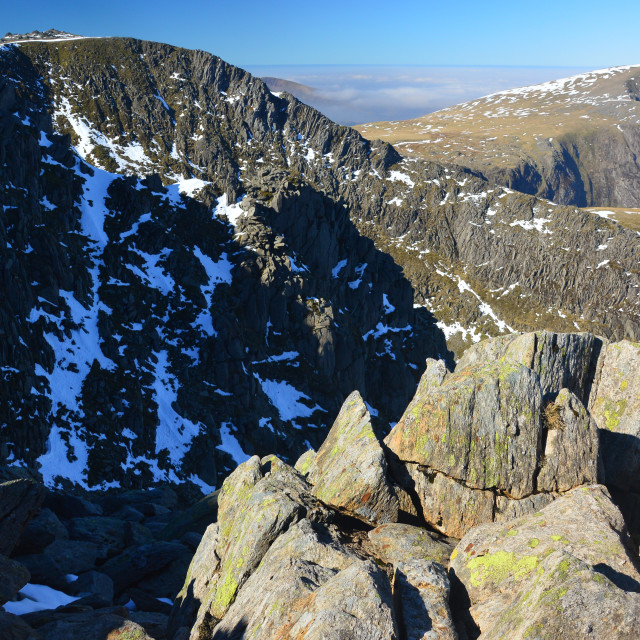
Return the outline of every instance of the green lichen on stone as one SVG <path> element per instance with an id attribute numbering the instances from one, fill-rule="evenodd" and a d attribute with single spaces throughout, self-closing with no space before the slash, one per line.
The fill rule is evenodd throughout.
<path id="1" fill-rule="evenodd" d="M 555 542 L 560 542 L 564 544 L 569 544 L 569 540 L 563 535 L 551 535 L 551 539 Z"/>
<path id="2" fill-rule="evenodd" d="M 507 537 L 511 537 L 517 535 L 518 531 L 515 529 L 510 529 L 506 534 Z"/>
<path id="3" fill-rule="evenodd" d="M 472 558 L 467 564 L 470 574 L 471 584 L 476 587 L 482 586 L 489 580 L 496 585 L 511 577 L 516 580 L 520 580 L 530 574 L 538 564 L 538 558 L 534 556 L 524 556 L 518 557 L 514 552 L 498 551 L 498 552 Z"/>
<path id="4" fill-rule="evenodd" d="M 627 405 L 627 399 L 621 399 L 617 401 L 606 400 L 604 410 L 605 423 L 608 430 L 614 431 L 618 427 L 621 418 L 625 413 Z"/>
<path id="5" fill-rule="evenodd" d="M 228 607 L 234 601 L 239 585 L 234 575 L 228 569 L 224 574 L 221 580 L 219 580 L 215 588 L 215 595 L 211 605 L 211 609 L 214 616 L 221 619 Z"/>
<path id="6" fill-rule="evenodd" d="M 529 540 L 527 544 L 532 549 L 537 547 L 539 543 L 539 539 L 535 538 Z"/>

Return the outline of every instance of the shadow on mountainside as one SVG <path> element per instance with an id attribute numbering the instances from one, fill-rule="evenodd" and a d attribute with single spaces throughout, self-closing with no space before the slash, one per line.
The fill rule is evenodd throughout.
<path id="1" fill-rule="evenodd" d="M 292 461 L 308 447 L 321 444 L 345 397 L 357 388 L 387 425 L 399 418 L 414 393 L 426 356 L 452 359 L 443 334 L 426 308 L 413 309 L 413 290 L 397 264 L 357 231 L 345 206 L 289 175 L 272 185 L 247 186 L 246 215 L 239 218 L 234 229 L 210 213 L 222 193 L 204 193 L 205 202 L 163 188 L 159 179 L 117 176 L 76 161 L 69 136 L 54 135 L 51 106 L 31 60 L 16 47 L 1 53 L 10 63 L 0 85 L 0 179 L 13 186 L 0 196 L 4 210 L 0 239 L 8 246 L 0 281 L 8 294 L 0 305 L 0 320 L 8 338 L 0 342 L 5 384 L 0 396 L 0 421 L 7 424 L 0 437 L 5 453 L 32 464 L 46 452 L 53 419 L 50 380 L 59 366 L 47 335 L 70 347 L 65 375 L 76 374 L 79 391 L 72 408 L 60 405 L 55 418 L 66 439 L 70 464 L 86 446 L 89 485 L 116 480 L 122 488 L 147 486 L 155 481 L 148 460 L 156 460 L 159 470 L 171 470 L 171 441 L 159 445 L 158 426 L 173 412 L 199 429 L 183 459 L 182 472 L 218 486 L 235 465 L 228 443 L 234 438 L 247 455 L 277 453 Z M 85 334 L 88 309 L 95 311 L 95 342 L 101 345 L 92 363 L 75 341 L 74 332 Z M 102 245 L 84 228 L 98 220 Z M 288 415 L 282 397 L 294 398 L 298 415 Z M 227 264 L 232 279 L 208 273 Z M 167 390 L 168 405 L 161 407 L 159 390 Z M 106 192 L 106 212 L 99 207 L 101 189 Z M 70 444 L 81 431 L 82 443 Z"/>

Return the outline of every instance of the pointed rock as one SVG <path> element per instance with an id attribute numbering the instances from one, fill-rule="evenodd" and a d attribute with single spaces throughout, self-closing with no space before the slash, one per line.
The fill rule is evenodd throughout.
<path id="1" fill-rule="evenodd" d="M 372 524 L 396 521 L 398 516 L 398 500 L 393 487 L 387 477 L 387 465 L 383 450 L 374 432 L 369 412 L 360 394 L 355 390 L 345 401 L 328 435 L 309 468 L 308 479 L 313 486 L 313 493 L 324 502 L 347 512 Z"/>
<path id="2" fill-rule="evenodd" d="M 597 426 L 578 398 L 569 389 L 562 389 L 554 402 L 546 404 L 545 411 L 546 443 L 545 443 L 543 463 L 537 479 L 537 491 L 542 492 L 564 492 L 583 484 L 590 484 L 598 482 L 599 440 Z"/>

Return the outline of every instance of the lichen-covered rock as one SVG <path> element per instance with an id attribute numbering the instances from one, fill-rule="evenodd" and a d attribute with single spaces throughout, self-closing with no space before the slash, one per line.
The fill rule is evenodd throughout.
<path id="1" fill-rule="evenodd" d="M 537 480 L 537 491 L 542 492 L 564 492 L 583 484 L 598 483 L 599 441 L 597 425 L 578 398 L 569 389 L 562 389 L 553 403 L 547 405 L 545 409 L 546 442 L 543 453 L 543 460 Z"/>
<path id="2" fill-rule="evenodd" d="M 407 463 L 406 468 L 411 484 L 411 491 L 415 492 L 419 500 L 423 519 L 439 531 L 448 536 L 459 538 L 469 529 L 483 523 L 493 521 L 496 497 L 494 491 L 473 489 L 453 478 L 412 463 Z"/>
<path id="3" fill-rule="evenodd" d="M 371 561 L 358 561 L 338 573 L 296 604 L 301 614 L 282 637 L 303 640 L 341 640 L 347 638 L 358 640 L 398 640 L 399 636 L 396 622 L 393 614 L 393 605 L 391 589 L 386 574 Z"/>
<path id="4" fill-rule="evenodd" d="M 449 605 L 450 585 L 446 570 L 442 565 L 432 561 L 417 558 L 406 562 L 399 562 L 395 567 L 393 586 L 393 593 L 401 636 L 407 640 L 457 640 L 458 636 L 452 617 Z"/>
<path id="5" fill-rule="evenodd" d="M 315 450 L 309 449 L 299 457 L 294 466 L 294 467 L 302 476 L 306 478 L 309 473 L 317 454 Z"/>
<path id="6" fill-rule="evenodd" d="M 385 455 L 372 427 L 370 414 L 359 392 L 354 391 L 345 401 L 337 418 L 309 468 L 307 479 L 313 486 L 313 493 L 324 502 L 347 512 L 372 524 L 397 521 L 399 505 L 395 491 L 388 478 Z"/>
<path id="7" fill-rule="evenodd" d="M 220 624 L 216 626 L 213 637 L 225 637 L 245 624 L 245 638 L 269 640 L 280 636 L 302 614 L 297 604 L 343 569 L 360 560 L 358 556 L 340 541 L 336 532 L 322 524 L 303 519 L 280 536 L 267 552 L 259 566 L 240 590 L 238 596 Z M 197 620 L 190 637 L 197 639 L 203 637 Z"/>
<path id="8" fill-rule="evenodd" d="M 195 601 L 199 601 L 195 637 L 205 636 L 224 615 L 237 596 L 238 591 L 258 565 L 273 542 L 303 517 L 319 520 L 329 520 L 329 514 L 320 502 L 311 494 L 311 487 L 297 472 L 273 455 L 261 460 L 256 456 L 238 467 L 224 482 L 219 498 L 218 529 L 203 538 L 190 569 L 184 586 L 176 602 L 176 610 L 172 615 L 171 629 L 177 629 L 191 618 Z"/>
<path id="9" fill-rule="evenodd" d="M 454 546 L 446 539 L 425 529 L 411 525 L 398 523 L 383 524 L 368 532 L 368 537 L 371 542 L 374 554 L 382 561 L 393 564 L 410 562 L 415 560 L 434 561 L 446 566 Z"/>
<path id="10" fill-rule="evenodd" d="M 519 579 L 517 585 L 503 586 L 503 592 L 472 607 L 471 612 L 484 640 L 498 640 L 506 638 L 517 640 L 565 640 L 569 638 L 591 638 L 599 640 L 630 640 L 640 637 L 640 594 L 633 592 L 625 592 L 591 566 L 573 555 L 562 550 L 557 550 L 542 558 L 533 571 L 529 571 L 526 565 L 519 565 Z M 510 587 L 515 589 L 516 598 L 508 592 Z"/>
<path id="11" fill-rule="evenodd" d="M 599 375 L 594 385 L 589 404 L 589 409 L 598 426 L 602 429 L 601 438 L 602 454 L 605 467 L 605 478 L 608 485 L 613 485 L 619 489 L 640 492 L 640 344 L 626 341 L 606 344 L 600 357 Z"/>
<path id="12" fill-rule="evenodd" d="M 543 333 L 492 339 L 462 360 L 454 373 L 439 378 L 425 373 L 414 398 L 401 419 L 385 440 L 392 456 L 392 470 L 396 481 L 419 501 L 423 519 L 448 536 L 461 537 L 470 528 L 486 522 L 508 519 L 541 508 L 556 496 L 577 486 L 599 481 L 599 449 L 597 428 L 579 399 L 569 389 L 556 389 L 558 384 L 568 381 L 579 390 L 586 386 L 593 336 L 581 333 L 575 340 L 570 335 Z M 546 371 L 546 402 L 538 373 L 521 363 L 527 362 L 540 371 Z M 487 364 L 485 358 L 499 358 Z M 582 359 L 580 349 L 589 354 Z"/>
<path id="13" fill-rule="evenodd" d="M 547 331 L 540 331 L 516 335 L 502 336 L 485 340 L 472 346 L 464 352 L 457 365 L 458 368 L 464 368 L 476 363 L 489 362 L 502 359 L 520 363 L 536 372 L 539 376 L 545 400 L 553 399 L 562 388 L 569 388 L 581 401 L 586 402 L 590 388 L 590 383 L 595 370 L 595 363 L 600 342 L 595 336 L 589 333 L 555 333 Z"/>
<path id="14" fill-rule="evenodd" d="M 547 617 L 554 618 L 555 629 L 565 629 L 566 637 L 582 637 L 576 628 L 586 635 L 588 626 L 604 629 L 593 621 L 606 611 L 596 603 L 612 595 L 611 605 L 615 607 L 604 619 L 617 618 L 616 624 L 622 624 L 620 636 L 595 635 L 594 637 L 634 637 L 624 632 L 640 609 L 640 595 L 631 592 L 640 591 L 640 575 L 635 566 L 622 516 L 611 500 L 605 488 L 598 484 L 574 489 L 536 513 L 504 523 L 485 524 L 470 531 L 463 537 L 451 556 L 451 569 L 466 591 L 471 605 L 470 612 L 475 623 L 488 638 L 498 638 L 510 624 L 514 631 L 509 637 L 548 637 L 541 635 L 525 635 L 533 627 Z M 623 603 L 632 608 L 633 615 L 624 612 Z M 594 606 L 590 610 L 579 610 L 587 604 Z M 556 607 L 560 598 L 565 609 Z M 579 599 L 582 588 L 585 600 Z M 564 636 L 551 634 L 550 639 Z"/>
<path id="15" fill-rule="evenodd" d="M 419 464 L 451 477 L 474 489 L 485 490 L 497 489 L 519 499 L 534 492 L 534 476 L 540 444 L 541 428 L 542 395 L 538 378 L 531 370 L 519 364 L 510 361 L 471 366 L 457 371 L 446 379 L 441 387 L 420 388 L 401 419 L 385 440 L 389 448 L 401 461 Z"/>
<path id="16" fill-rule="evenodd" d="M 205 601 L 214 581 L 220 566 L 220 559 L 216 552 L 219 535 L 219 523 L 212 523 L 206 530 L 197 548 L 187 572 L 184 585 L 177 595 L 171 613 L 168 627 L 170 638 L 180 629 L 190 628 L 196 618 L 201 603 Z"/>

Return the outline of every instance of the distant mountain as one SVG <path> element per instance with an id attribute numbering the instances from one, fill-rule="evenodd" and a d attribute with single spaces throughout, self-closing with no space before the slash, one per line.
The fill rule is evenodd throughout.
<path id="1" fill-rule="evenodd" d="M 499 92 L 474 101 L 452 107 L 409 121 L 372 123 L 355 127 L 367 138 L 384 140 L 394 144 L 403 155 L 469 167 L 491 180 L 517 190 L 546 198 L 558 203 L 582 206 L 639 208 L 640 202 L 640 65 L 611 68 L 578 75 L 552 82 Z"/>
<path id="2" fill-rule="evenodd" d="M 275 97 L 262 81 L 210 54 L 122 37 L 0 46 L 0 207 L 0 253 L 4 296 L 0 303 L 0 368 L 4 382 L 0 397 L 0 451 L 5 461 L 39 470 L 48 484 L 72 482 L 86 488 L 144 486 L 160 481 L 191 481 L 207 490 L 249 455 L 276 452 L 289 459 L 322 441 L 344 398 L 357 388 L 386 428 L 398 419 L 414 392 L 426 356 L 452 357 L 482 337 L 525 329 L 588 330 L 614 338 L 640 338 L 638 235 L 603 217 L 497 187 L 467 169 L 404 158 L 389 144 L 364 140 L 357 131 L 337 125 L 286 93 Z"/>
<path id="3" fill-rule="evenodd" d="M 266 76 L 261 78 L 273 93 L 278 93 L 287 92 L 302 101 L 308 101 L 314 99 L 318 99 L 317 92 L 315 88 L 296 82 L 279 78 Z"/>
<path id="4" fill-rule="evenodd" d="M 21 43 L 31 41 L 51 41 L 62 40 L 79 39 L 85 37 L 79 35 L 61 31 L 54 29 L 50 29 L 43 32 L 37 30 L 24 34 L 14 34 L 9 32 L 2 38 L 0 38 L 0 43 Z"/>

